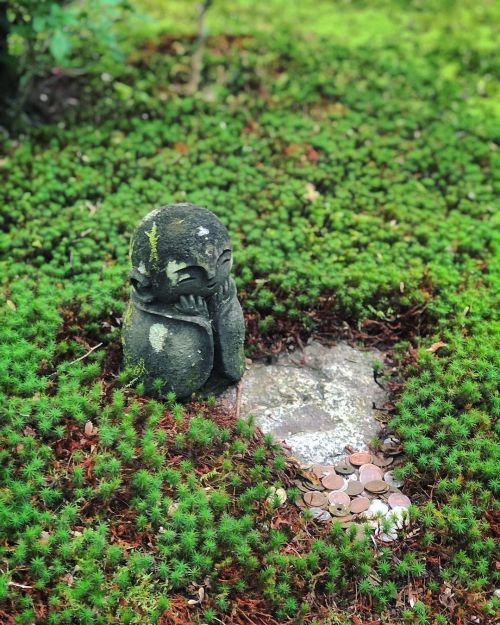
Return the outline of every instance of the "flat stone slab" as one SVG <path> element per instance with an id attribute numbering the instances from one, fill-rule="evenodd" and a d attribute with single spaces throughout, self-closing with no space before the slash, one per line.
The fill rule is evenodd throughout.
<path id="1" fill-rule="evenodd" d="M 383 353 L 378 350 L 353 348 L 343 341 L 333 347 L 326 347 L 313 340 L 302 350 L 281 354 L 275 364 L 252 363 L 244 375 L 242 383 L 241 417 L 254 415 L 257 424 L 264 433 L 270 433 L 291 448 L 293 455 L 305 463 L 331 463 L 345 457 L 345 445 L 359 451 L 367 449 L 367 443 L 379 434 L 380 426 L 375 419 L 377 412 L 372 406 L 382 407 L 388 399 L 387 393 L 375 383 L 373 361 L 383 362 Z M 236 400 L 236 390 L 233 386 L 222 395 L 222 401 L 234 408 Z"/>

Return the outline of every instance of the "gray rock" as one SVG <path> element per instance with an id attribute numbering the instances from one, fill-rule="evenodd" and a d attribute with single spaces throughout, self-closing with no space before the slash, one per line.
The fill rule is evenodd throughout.
<path id="1" fill-rule="evenodd" d="M 142 379 L 147 393 L 173 391 L 181 400 L 207 384 L 212 374 L 219 385 L 221 378 L 231 382 L 239 380 L 244 369 L 244 321 L 234 282 L 230 275 L 232 263 L 232 250 L 227 230 L 214 214 L 204 208 L 188 204 L 166 205 L 149 213 L 139 224 L 131 240 L 130 248 L 131 270 L 130 274 L 131 290 L 129 304 L 123 320 L 122 338 L 126 365 L 136 369 L 136 376 Z M 155 380 L 159 380 L 160 388 L 155 388 Z"/>
<path id="2" fill-rule="evenodd" d="M 374 382 L 373 364 L 375 360 L 382 362 L 383 354 L 377 350 L 354 349 L 344 342 L 330 348 L 312 341 L 304 350 L 280 355 L 276 364 L 251 363 L 242 380 L 241 416 L 254 415 L 258 426 L 266 433 L 272 433 L 274 437 L 289 446 L 296 457 L 307 463 L 332 463 L 344 456 L 346 444 L 357 450 L 367 449 L 367 443 L 376 436 L 380 428 L 373 405 L 380 407 L 388 400 L 387 393 Z M 233 407 L 237 398 L 234 387 L 224 394 L 223 401 Z"/>

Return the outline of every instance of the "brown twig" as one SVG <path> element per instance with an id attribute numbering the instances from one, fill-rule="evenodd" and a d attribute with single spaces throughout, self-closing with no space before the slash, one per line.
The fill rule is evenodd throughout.
<path id="1" fill-rule="evenodd" d="M 15 587 L 27 590 L 33 588 L 33 586 L 27 585 L 22 584 L 10 581 L 8 582 L 8 586 Z"/>
<path id="2" fill-rule="evenodd" d="M 191 76 L 186 88 L 187 95 L 192 95 L 198 91 L 201 80 L 201 76 L 203 64 L 203 56 L 207 31 L 206 33 L 205 19 L 206 13 L 212 4 L 213 0 L 205 0 L 199 5 L 198 24 L 198 34 L 191 62 Z"/>
<path id="3" fill-rule="evenodd" d="M 93 347 L 86 353 L 80 357 L 68 363 L 68 365 L 71 365 L 84 359 L 88 357 L 92 352 L 96 350 L 104 344 L 101 341 L 100 343 Z M 55 377 L 58 373 L 57 371 L 49 375 L 48 377 Z"/>
<path id="4" fill-rule="evenodd" d="M 242 398 L 243 384 L 241 379 L 238 383 L 236 392 L 235 413 L 235 418 L 237 421 L 240 417 L 241 407 Z"/>

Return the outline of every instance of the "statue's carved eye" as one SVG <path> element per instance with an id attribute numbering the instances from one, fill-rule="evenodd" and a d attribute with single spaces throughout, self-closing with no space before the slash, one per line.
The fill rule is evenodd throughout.
<path id="1" fill-rule="evenodd" d="M 178 284 L 181 284 L 196 280 L 194 276 L 186 276 L 179 279 Z"/>
<path id="2" fill-rule="evenodd" d="M 178 272 L 178 276 L 177 285 L 180 285 L 185 283 L 189 283 L 203 278 L 204 273 L 203 269 L 197 266 L 192 266 L 183 269 Z"/>
<path id="3" fill-rule="evenodd" d="M 218 260 L 218 264 L 223 265 L 229 263 L 231 260 L 231 249 L 227 249 L 223 251 Z"/>

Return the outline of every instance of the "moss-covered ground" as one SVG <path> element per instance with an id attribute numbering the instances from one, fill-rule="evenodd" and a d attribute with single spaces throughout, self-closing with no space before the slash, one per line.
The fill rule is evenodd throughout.
<path id="1" fill-rule="evenodd" d="M 154 15 L 150 22 L 133 18 L 127 63 L 107 59 L 104 68 L 88 49 L 87 74 L 44 82 L 43 107 L 51 116 L 16 139 L 2 138 L 0 168 L 0 623 L 88 624 L 121 623 L 272 625 L 276 622 L 364 625 L 371 623 L 459 624 L 495 622 L 500 604 L 492 592 L 500 585 L 497 546 L 500 517 L 499 373 L 498 134 L 498 3 L 472 0 L 340 2 L 215 2 L 199 92 L 187 96 L 195 22 L 190 3 L 142 1 L 142 9 Z M 120 328 L 127 298 L 128 241 L 136 221 L 158 204 L 186 200 L 211 207 L 228 227 L 234 243 L 236 280 L 249 325 L 248 355 L 257 355 L 286 337 L 318 332 L 331 336 L 349 326 L 352 336 L 391 343 L 398 366 L 391 426 L 402 436 L 407 463 L 400 471 L 417 502 L 408 526 L 394 547 L 377 545 L 370 536 L 360 541 L 334 524 L 327 528 L 301 516 L 291 503 L 282 506 L 270 488 L 284 486 L 293 501 L 293 470 L 273 443 L 207 402 L 178 405 L 172 397 L 148 401 L 132 372 L 120 370 Z"/>

